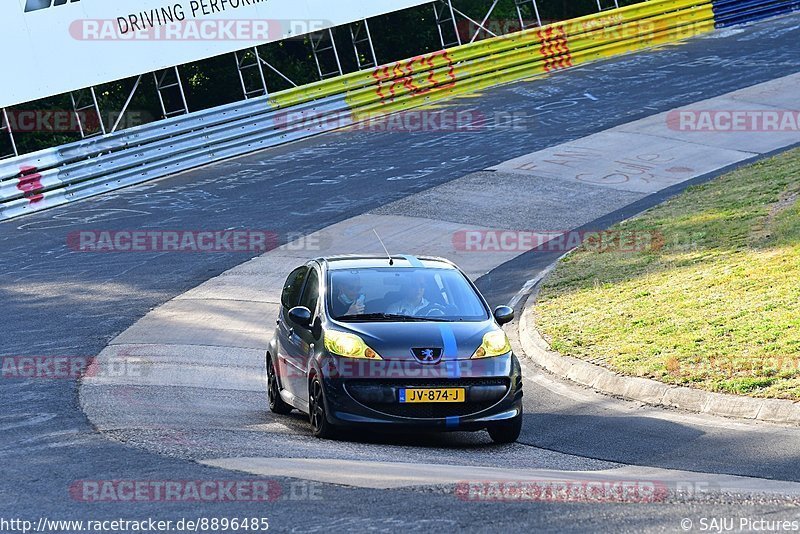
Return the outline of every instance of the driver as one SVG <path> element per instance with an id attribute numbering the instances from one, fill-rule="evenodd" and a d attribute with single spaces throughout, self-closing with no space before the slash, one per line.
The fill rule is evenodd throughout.
<path id="1" fill-rule="evenodd" d="M 430 306 L 430 302 L 424 298 L 425 288 L 424 281 L 420 278 L 411 278 L 403 282 L 401 286 L 402 299 L 387 308 L 387 313 L 410 316 L 415 316 L 419 312 Z"/>
<path id="2" fill-rule="evenodd" d="M 337 294 L 333 302 L 333 309 L 335 317 L 341 317 L 347 315 L 359 315 L 363 313 L 365 308 L 365 297 L 361 291 L 362 287 L 360 277 L 356 274 L 347 273 L 343 275 L 336 285 Z"/>

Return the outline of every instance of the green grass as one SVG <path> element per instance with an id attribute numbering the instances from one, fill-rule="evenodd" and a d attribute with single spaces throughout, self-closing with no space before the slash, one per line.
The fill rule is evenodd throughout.
<path id="1" fill-rule="evenodd" d="M 542 289 L 535 311 L 538 329 L 558 352 L 593 362 L 625 374 L 714 391 L 765 397 L 800 399 L 800 202 L 800 148 L 722 176 L 707 184 L 689 188 L 685 193 L 613 229 L 652 236 L 652 246 L 633 252 L 613 248 L 598 252 L 596 247 L 584 247 L 567 257 L 556 269 Z"/>

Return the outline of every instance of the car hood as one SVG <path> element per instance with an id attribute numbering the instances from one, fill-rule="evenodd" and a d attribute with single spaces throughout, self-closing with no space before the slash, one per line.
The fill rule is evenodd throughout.
<path id="1" fill-rule="evenodd" d="M 398 322 L 338 323 L 346 330 L 358 335 L 385 360 L 417 361 L 411 349 L 439 348 L 443 350 L 442 360 L 468 360 L 480 346 L 486 333 L 499 327 L 491 320 L 478 322 Z"/>

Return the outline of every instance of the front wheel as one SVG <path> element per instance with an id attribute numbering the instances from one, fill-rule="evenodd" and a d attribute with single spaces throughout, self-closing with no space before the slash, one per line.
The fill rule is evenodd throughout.
<path id="1" fill-rule="evenodd" d="M 521 412 L 520 414 L 511 419 L 494 424 L 487 429 L 491 438 L 495 443 L 502 444 L 515 443 L 519 437 L 521 432 L 523 416 Z"/>
<path id="2" fill-rule="evenodd" d="M 310 384 L 309 407 L 309 417 L 313 433 L 315 437 L 323 439 L 329 439 L 335 437 L 336 433 L 336 428 L 327 419 L 327 415 L 324 400 L 324 391 L 321 383 L 318 378 L 314 378 Z"/>

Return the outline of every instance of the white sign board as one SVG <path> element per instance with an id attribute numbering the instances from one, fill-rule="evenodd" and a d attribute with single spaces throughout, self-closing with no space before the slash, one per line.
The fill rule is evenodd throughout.
<path id="1" fill-rule="evenodd" d="M 4 0 L 0 2 L 0 36 L 3 54 L 0 88 L 0 107 L 5 107 L 141 74 L 332 27 L 430 2 L 426 0 Z"/>

